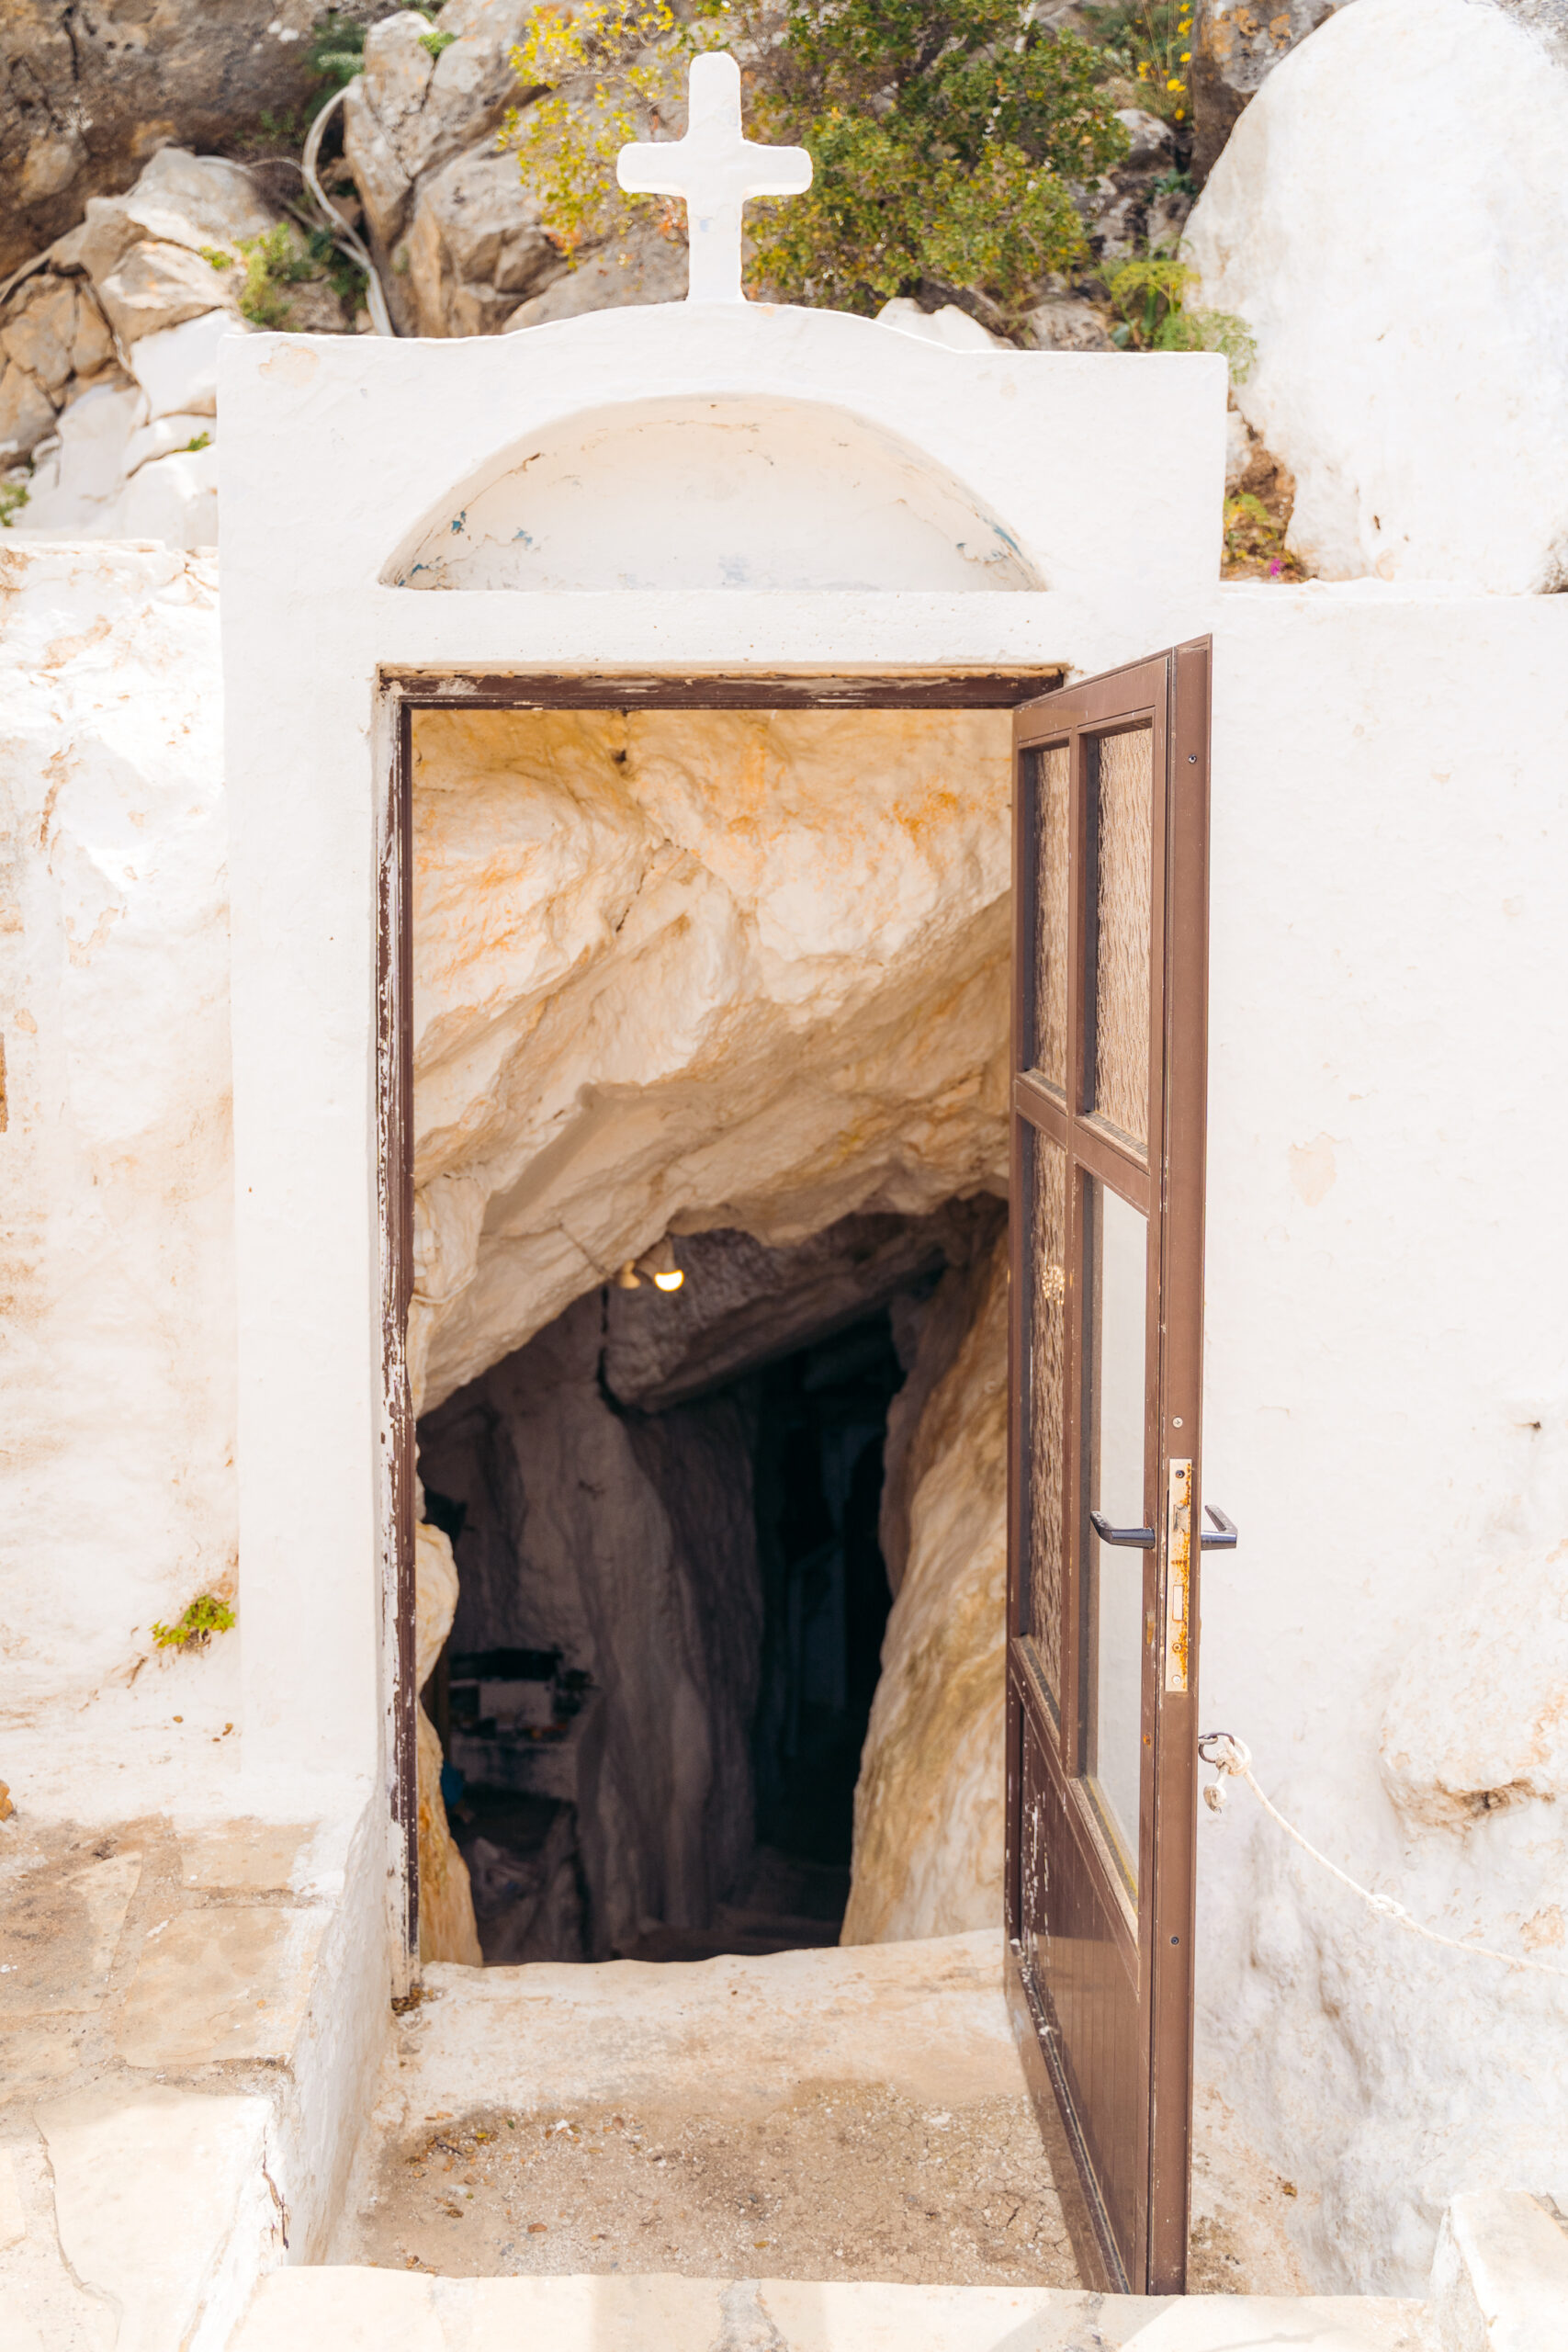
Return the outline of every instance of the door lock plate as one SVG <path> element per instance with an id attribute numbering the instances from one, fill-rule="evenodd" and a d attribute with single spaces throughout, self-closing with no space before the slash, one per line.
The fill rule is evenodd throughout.
<path id="1" fill-rule="evenodd" d="M 1191 1525 L 1192 1462 L 1172 1459 L 1168 1465 L 1167 1520 L 1166 1623 L 1164 1687 L 1167 1692 L 1186 1692 L 1190 1686 Z"/>

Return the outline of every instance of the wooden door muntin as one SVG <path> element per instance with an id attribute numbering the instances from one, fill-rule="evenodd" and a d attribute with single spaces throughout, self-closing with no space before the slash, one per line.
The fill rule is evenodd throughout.
<path id="1" fill-rule="evenodd" d="M 1139 2291 L 1180 2291 L 1185 2282 L 1190 2094 L 1191 2005 L 1206 1006 L 1209 645 L 1191 644 L 1024 705 L 1015 717 L 1012 1378 L 1009 1620 L 1009 1975 L 1038 2102 L 1052 2098 L 1077 2166 L 1093 2244 L 1082 2249 L 1100 2284 Z M 1086 1203 L 1095 1186 L 1146 1216 L 1143 1523 L 1156 1532 L 1143 1566 L 1137 1851 L 1123 1853 L 1086 1769 L 1091 1627 L 1086 1611 L 1106 1554 L 1089 1542 Z M 1097 1093 L 1094 986 L 1084 984 L 1096 943 L 1095 823 L 1105 743 L 1145 729 L 1149 740 L 1147 1082 L 1141 1137 L 1109 1119 Z M 1030 1454 L 1037 1378 L 1048 1406 L 1052 1377 L 1033 1332 L 1039 1249 L 1036 1170 L 1043 1146 L 1063 1167 L 1059 1494 L 1046 1493 L 1043 1523 L 1060 1514 L 1057 1589 L 1036 1592 L 1033 1505 L 1041 1476 Z M 1066 989 L 1044 1055 L 1042 932 L 1066 941 Z M 1044 763 L 1031 755 L 1066 750 L 1066 806 L 1045 818 L 1053 854 L 1041 863 Z M 1066 880 L 1065 899 L 1042 924 L 1043 894 Z"/>

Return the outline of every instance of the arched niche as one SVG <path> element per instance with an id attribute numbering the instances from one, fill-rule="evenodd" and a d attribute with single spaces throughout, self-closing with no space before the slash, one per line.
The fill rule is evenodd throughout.
<path id="1" fill-rule="evenodd" d="M 1019 592 L 1046 585 L 1001 521 L 955 479 L 914 447 L 836 406 L 759 396 L 635 401 L 575 415 L 515 446 L 423 518 L 381 572 L 382 584 L 415 590 L 567 591 L 727 589 Z"/>

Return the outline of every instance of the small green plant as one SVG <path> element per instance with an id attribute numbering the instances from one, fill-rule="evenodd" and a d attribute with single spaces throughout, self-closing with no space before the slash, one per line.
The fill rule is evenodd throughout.
<path id="1" fill-rule="evenodd" d="M 0 482 L 0 528 L 11 528 L 17 515 L 28 502 L 30 493 L 28 486 L 24 481 L 8 480 Z"/>
<path id="2" fill-rule="evenodd" d="M 233 255 L 222 247 L 211 245 L 198 247 L 199 256 L 216 270 L 224 271 L 231 267 L 233 262 Z"/>
<path id="3" fill-rule="evenodd" d="M 1272 513 L 1257 494 L 1244 492 L 1229 497 L 1224 503 L 1224 568 L 1227 575 L 1288 581 L 1299 580 L 1304 576 L 1300 561 L 1284 547 L 1288 521 Z"/>
<path id="4" fill-rule="evenodd" d="M 291 153 L 301 148 L 309 125 L 309 109 L 297 105 L 280 112 L 264 108 L 259 117 L 256 129 L 243 143 L 252 153 L 266 147 L 280 148 Z"/>
<path id="5" fill-rule="evenodd" d="M 172 1626 L 154 1622 L 151 1629 L 156 1647 L 163 1649 L 206 1649 L 212 1634 L 231 1629 L 237 1621 L 232 1607 L 209 1593 L 197 1596 Z"/>
<path id="6" fill-rule="evenodd" d="M 1216 351 L 1226 356 L 1234 381 L 1244 381 L 1256 357 L 1256 343 L 1244 321 L 1228 312 L 1189 307 L 1187 298 L 1197 280 L 1197 272 L 1168 253 L 1157 253 L 1126 262 L 1109 275 L 1107 287 L 1113 306 L 1120 315 L 1111 338 L 1120 349 L 1145 351 Z"/>
<path id="7" fill-rule="evenodd" d="M 307 249 L 302 252 L 286 222 L 278 222 L 272 230 L 241 243 L 239 249 L 246 266 L 245 284 L 238 298 L 238 309 L 253 324 L 268 329 L 287 328 L 290 315 L 286 288 L 315 277 L 318 266 Z"/>
<path id="8" fill-rule="evenodd" d="M 1092 41 L 1100 48 L 1108 67 L 1135 85 L 1140 100 L 1147 109 L 1174 123 L 1185 123 L 1190 113 L 1190 75 L 1193 11 L 1192 0 L 1106 0 L 1103 6 L 1087 0 L 1081 10 Z"/>
<path id="9" fill-rule="evenodd" d="M 204 430 L 192 436 L 183 447 L 184 453 L 195 453 L 211 445 L 211 435 Z"/>
<path id="10" fill-rule="evenodd" d="M 347 86 L 364 69 L 364 52 L 367 27 L 329 9 L 313 26 L 305 59 L 318 92 Z M 434 33 L 421 38 L 434 58 L 457 37 L 454 34 Z M 415 11 L 433 22 L 438 13 L 441 0 L 414 0 Z"/>
<path id="11" fill-rule="evenodd" d="M 341 17 L 335 11 L 331 11 L 314 25 L 305 61 L 318 87 L 344 87 L 364 70 L 365 26 Z"/>

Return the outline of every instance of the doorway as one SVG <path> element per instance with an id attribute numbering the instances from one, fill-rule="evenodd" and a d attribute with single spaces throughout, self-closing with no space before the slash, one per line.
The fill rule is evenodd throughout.
<path id="1" fill-rule="evenodd" d="M 682 1936 L 705 1934 L 727 1906 L 733 1916 L 718 1924 L 720 1934 L 739 1934 L 732 1894 L 746 1893 L 736 1823 L 745 1818 L 752 1858 L 761 1825 L 783 1825 L 783 1834 L 800 1844 L 801 1797 L 784 1765 L 804 1768 L 807 1780 L 816 1774 L 814 1803 L 808 1808 L 812 1825 L 807 1839 L 816 1838 L 835 1813 L 842 1817 L 843 1780 L 840 1751 L 852 1747 L 858 1729 L 852 1695 L 864 1688 L 863 1646 L 857 1665 L 850 1637 L 852 1577 L 849 1557 L 856 1515 L 863 1521 L 873 1472 L 863 1466 L 874 1438 L 874 1418 L 861 1423 L 868 1432 L 847 1463 L 849 1480 L 842 1489 L 836 1523 L 828 1509 L 829 1532 L 820 1524 L 829 1482 L 822 1426 L 813 1423 L 795 1430 L 797 1444 L 810 1451 L 817 1464 L 818 1541 L 811 1541 L 810 1480 L 784 1473 L 794 1519 L 786 1532 L 782 1520 L 770 1521 L 767 1510 L 758 1507 L 770 1475 L 781 1475 L 754 1440 L 739 1450 L 748 1456 L 750 1496 L 743 1518 L 749 1517 L 755 1547 L 761 1624 L 757 1637 L 755 1696 L 747 1702 L 745 1674 L 733 1683 L 739 1714 L 750 1705 L 752 1727 L 744 1743 L 744 1768 L 720 1774 L 729 1817 L 723 1822 L 717 1846 L 698 1841 L 660 1864 L 668 1888 L 656 1905 L 639 1905 L 614 1934 L 592 1921 L 592 1905 L 584 1900 L 584 1878 L 591 1879 L 579 1846 L 569 1857 L 556 1825 L 565 1816 L 552 1814 L 539 1849 L 557 1837 L 548 1877 L 564 1890 L 556 1905 L 557 1922 L 576 1917 L 575 1933 L 605 1939 L 602 1949 L 626 1951 L 640 1937 L 661 1930 Z M 704 681 L 700 685 L 649 682 L 535 682 L 515 692 L 487 684 L 441 696 L 427 707 L 439 707 L 443 718 L 471 718 L 482 710 L 581 709 L 619 714 L 624 720 L 629 710 L 687 711 L 712 714 L 716 708 L 775 711 L 782 707 L 820 709 L 825 699 L 819 682 L 785 690 L 777 680 L 732 691 L 727 705 L 720 689 Z M 412 724 L 419 682 L 401 682 L 400 740 L 401 747 L 394 797 L 395 822 L 389 831 L 387 872 L 388 951 L 384 961 L 384 997 L 389 1007 L 389 1034 L 410 1049 L 412 973 L 408 945 L 413 867 L 410 801 L 413 770 Z M 567 1644 L 547 1638 L 492 1642 L 486 1629 L 486 1646 L 457 1648 L 449 1652 L 446 1705 L 455 1704 L 455 1683 L 465 1691 L 464 1704 L 483 1705 L 480 1688 L 487 1679 L 497 1684 L 550 1684 L 551 1727 L 556 1720 L 555 1685 L 559 1681 L 565 1697 L 581 1702 L 569 1711 L 572 1720 L 594 1714 L 592 1668 L 573 1663 Z M 1032 695 L 1037 695 L 1044 679 L 970 679 L 964 682 L 965 700 L 955 694 L 953 681 L 853 682 L 829 704 L 833 709 L 952 712 L 955 707 L 987 714 L 1010 711 Z M 568 1148 L 558 1150 L 546 1173 L 551 1181 L 565 1158 L 599 1155 L 599 1166 L 623 1165 L 645 1148 L 648 1129 L 642 1112 L 629 1111 L 624 1091 L 610 1118 L 601 1116 L 601 1103 L 592 1105 L 598 1125 L 580 1123 Z M 412 1074 L 411 1062 L 389 1055 L 385 1102 L 389 1134 L 388 1167 L 410 1170 L 412 1159 Z M 533 1169 L 521 1170 L 508 1187 L 492 1187 L 488 1202 L 478 1205 L 478 1227 L 481 1238 L 494 1236 L 498 1254 L 511 1238 L 504 1220 L 528 1212 L 536 1193 L 538 1165 L 549 1157 L 540 1151 Z M 666 1417 L 676 1410 L 729 1414 L 732 1419 L 748 1409 L 748 1401 L 716 1385 L 703 1397 L 666 1398 L 639 1425 L 639 1443 L 657 1453 L 674 1426 Z M 744 1223 L 730 1228 L 677 1193 L 663 1202 L 663 1236 L 642 1234 L 634 1246 L 639 1252 L 728 1229 L 748 1230 Z M 759 1380 L 764 1374 L 794 1384 L 773 1399 L 799 1405 L 811 1393 L 805 1385 L 812 1377 L 810 1365 L 794 1360 L 808 1353 L 827 1334 L 810 1334 L 793 1351 L 775 1350 L 766 1364 L 758 1364 L 747 1375 Z M 400 1266 L 394 1250 L 389 1287 L 396 1323 L 398 1305 L 406 1309 L 415 1293 L 412 1276 L 412 1214 L 406 1192 L 401 1210 L 389 1204 L 388 1223 L 395 1237 L 400 1228 L 410 1237 Z M 1032 2015 L 1047 2065 L 1041 2075 L 1041 2097 L 1046 2107 L 1061 2099 L 1070 2127 L 1075 2121 L 1070 2088 L 1064 2090 L 1064 2077 L 1049 2069 L 1052 2040 L 1062 2041 L 1062 2027 L 1051 2018 L 1048 2006 Z M 413 1432 L 406 1414 L 398 1425 L 397 1365 L 394 1364 L 393 1418 L 401 1472 L 394 1471 L 394 1485 L 400 1476 L 412 1508 Z M 769 1527 L 784 1560 L 771 1618 L 760 1571 Z M 859 1340 L 869 1366 L 879 1352 L 886 1365 L 883 1340 L 871 1329 L 873 1316 L 864 1314 Z M 457 1536 L 471 1549 L 468 1501 L 432 1478 L 432 1491 L 446 1497 L 446 1507 L 461 1507 L 466 1514 Z M 1096 2155 L 1078 2130 L 1074 2150 L 1088 2184 L 1095 2186 Z M 608 1279 L 607 1251 L 599 1248 L 596 1290 L 606 1302 L 616 1283 Z M 406 1623 L 412 1611 L 407 1563 L 412 1545 L 403 1544 L 405 1583 L 400 1597 L 400 1623 Z M 400 1786 L 402 1818 L 412 1826 L 412 1779 L 406 1759 Z M 837 1614 L 841 1637 L 835 1644 L 823 1644 L 819 1621 L 825 1607 L 829 1618 Z M 808 904 L 821 876 L 804 873 L 799 880 L 801 904 Z M 582 1317 L 591 1293 L 579 1284 L 575 1299 L 562 1313 Z M 579 1232 L 562 1227 L 564 1245 L 591 1259 Z M 438 1293 L 442 1269 L 437 1266 L 434 1283 L 423 1276 L 425 1298 L 445 1304 Z M 412 1711 L 413 1694 L 406 1667 L 400 1679 L 401 1706 Z M 449 1377 L 439 1383 L 438 1410 L 457 1393 Z M 758 1102 L 748 1106 L 748 1118 L 765 1119 L 767 1106 Z M 743 1780 L 749 1790 L 749 1807 L 733 1803 Z M 840 1753 L 836 1795 L 832 1784 L 832 1755 Z M 621 918 L 630 922 L 637 911 L 635 893 Z M 711 1858 L 722 1849 L 726 1863 L 735 1867 L 715 1869 Z M 532 1347 L 547 1327 L 536 1325 L 526 1344 Z M 588 1677 L 576 1690 L 568 1690 L 566 1678 Z M 478 1713 L 469 1719 L 475 1726 L 496 1719 Z M 586 1816 L 580 1801 L 574 1800 L 579 1828 Z M 831 1907 L 822 1907 L 822 1924 L 830 1924 Z M 840 1447 L 836 1477 L 847 1467 Z M 855 1496 L 855 1472 L 859 1470 L 863 1492 Z M 513 1269 L 500 1266 L 503 1287 Z M 1181 2139 L 1180 2162 L 1185 2166 L 1185 2121 Z M 574 1874 L 576 1914 L 568 1880 Z M 451 1761 L 457 1763 L 455 1716 Z M 448 1222 L 455 1232 L 462 1224 L 456 1215 Z M 402 942 L 401 954 L 392 954 L 391 943 Z M 780 1657 L 785 1661 L 782 1679 L 777 1675 Z M 465 1344 L 475 1343 L 471 1328 L 465 1336 Z M 744 809 L 737 810 L 734 823 L 743 822 Z M 598 1918 L 609 1912 L 602 1897 Z M 491 1351 L 490 1366 L 503 1360 Z M 601 1325 L 611 1308 L 600 1307 Z M 1166 2152 L 1166 2163 L 1175 2156 L 1174 2146 Z M 855 1408 L 870 1410 L 863 1396 Z M 874 1622 L 874 1611 L 865 1611 L 867 1623 Z M 733 1505 L 736 1483 L 728 1489 Z M 464 1661 L 460 1675 L 455 1669 L 458 1659 Z M 592 1742 L 582 1735 L 585 1754 Z M 704 1742 L 689 1743 L 694 1753 Z M 635 1256 L 626 1265 L 635 1272 Z M 483 1323 L 485 1308 L 475 1310 Z"/>

